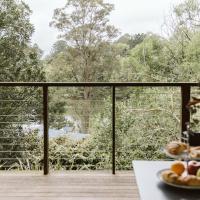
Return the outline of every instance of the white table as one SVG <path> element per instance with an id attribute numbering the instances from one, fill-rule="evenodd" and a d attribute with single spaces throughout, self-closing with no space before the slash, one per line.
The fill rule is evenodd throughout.
<path id="1" fill-rule="evenodd" d="M 156 174 L 159 170 L 169 168 L 171 165 L 173 161 L 133 161 L 132 164 L 133 164 L 134 172 L 135 174 L 141 200 L 200 200 L 200 190 L 193 190 L 181 189 L 166 185 L 159 180 Z"/>

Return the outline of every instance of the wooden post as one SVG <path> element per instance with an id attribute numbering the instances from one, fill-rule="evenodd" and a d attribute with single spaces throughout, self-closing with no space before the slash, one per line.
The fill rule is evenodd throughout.
<path id="1" fill-rule="evenodd" d="M 189 85 L 184 85 L 182 86 L 181 87 L 181 99 L 182 105 L 181 120 L 181 134 L 183 134 L 183 132 L 187 130 L 187 122 L 190 122 L 190 113 L 188 109 L 187 110 L 186 106 L 190 100 L 190 96 L 191 88 Z"/>
<path id="2" fill-rule="evenodd" d="M 115 174 L 115 86 L 113 86 L 112 89 L 112 174 Z"/>
<path id="3" fill-rule="evenodd" d="M 48 125 L 48 86 L 43 86 L 43 120 L 44 136 L 44 175 L 47 175 L 49 172 L 49 143 Z"/>

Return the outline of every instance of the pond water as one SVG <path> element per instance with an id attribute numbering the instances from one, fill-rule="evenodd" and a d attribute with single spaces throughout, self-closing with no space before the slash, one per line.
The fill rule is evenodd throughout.
<path id="1" fill-rule="evenodd" d="M 90 136 L 88 135 L 90 134 L 81 133 L 72 131 L 72 128 L 70 127 L 63 127 L 62 129 L 58 129 L 50 128 L 49 131 L 49 137 L 52 138 L 58 137 L 61 136 L 66 136 L 73 140 L 78 141 L 83 140 L 81 139 L 85 139 Z M 43 126 L 42 124 L 38 124 L 34 123 L 30 125 L 23 125 L 23 130 L 25 131 L 29 131 L 38 130 L 39 134 L 43 135 Z"/>

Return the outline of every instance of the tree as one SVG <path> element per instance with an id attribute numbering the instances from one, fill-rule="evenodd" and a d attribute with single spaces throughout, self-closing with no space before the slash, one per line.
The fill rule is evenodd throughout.
<path id="1" fill-rule="evenodd" d="M 7 0 L 0 0 L 0 72 L 0 82 L 11 82 L 40 81 L 44 80 L 44 75 L 40 59 L 42 53 L 36 45 L 30 46 L 30 39 L 33 32 L 34 28 L 29 19 L 31 11 L 27 5 L 23 1 Z M 1 120 L 0 129 L 1 143 L 10 143 L 9 146 L 0 145 L 1 150 L 5 150 L 20 151 L 24 150 L 20 141 L 20 137 L 24 135 L 21 124 L 31 120 L 37 120 L 41 118 L 33 117 L 39 109 L 41 105 L 39 99 L 40 91 L 34 88 L 4 87 L 0 87 L 0 101 L 1 113 L 0 120 Z M 11 137 L 11 139 L 4 140 L 3 137 Z M 20 156 L 21 154 L 13 155 L 15 158 Z M 14 136 L 15 141 L 12 140 Z"/>
<path id="2" fill-rule="evenodd" d="M 140 33 L 132 35 L 129 34 L 125 34 L 120 37 L 117 41 L 119 43 L 123 43 L 129 45 L 130 50 L 131 49 L 135 47 L 135 46 L 139 44 L 144 40 L 147 35 L 148 34 L 141 33 L 143 34 L 138 34 Z"/>
<path id="3" fill-rule="evenodd" d="M 56 9 L 54 15 L 53 22 L 50 24 L 55 26 L 57 29 L 63 33 L 59 36 L 65 40 L 68 47 L 68 62 L 76 73 L 75 78 L 78 82 L 84 82 L 99 81 L 99 77 L 97 72 L 102 68 L 106 68 L 107 66 L 102 65 L 100 58 L 106 54 L 104 53 L 105 47 L 109 47 L 109 43 L 117 34 L 117 30 L 113 26 L 109 25 L 107 17 L 112 10 L 114 5 L 107 4 L 100 0 L 68 0 L 65 7 L 61 9 Z M 71 9 L 70 13 L 66 12 Z M 84 94 L 87 96 L 89 94 Z"/>
<path id="4" fill-rule="evenodd" d="M 174 63 L 181 63 L 185 58 L 185 49 L 188 44 L 191 40 L 192 36 L 194 33 L 199 31 L 200 23 L 200 16 L 199 18 L 200 6 L 198 0 L 185 0 L 184 2 L 178 5 L 173 8 L 173 12 L 166 18 L 166 21 L 164 25 L 164 34 L 165 32 L 169 39 L 168 47 L 170 54 L 171 52 L 172 59 L 174 59 Z M 176 50 L 178 51 L 173 51 Z"/>
<path id="5" fill-rule="evenodd" d="M 120 64 L 120 69 L 117 75 L 116 79 L 120 79 L 124 81 L 137 82 L 141 82 L 139 81 L 146 82 L 150 82 L 163 80 L 167 81 L 171 81 L 172 79 L 171 75 L 172 71 L 168 54 L 166 46 L 167 40 L 158 35 L 150 33 L 149 33 L 145 35 L 147 36 L 143 39 L 143 41 L 136 45 L 134 48 L 130 49 L 126 56 L 122 57 L 121 60 Z"/>
<path id="6" fill-rule="evenodd" d="M 22 3 L 17 3 L 13 0 L 0 0 L 0 61 L 1 59 L 0 67 L 1 71 L 0 76 L 0 81 L 17 81 L 32 80 L 36 78 L 31 76 L 31 72 L 36 71 L 37 69 L 38 79 L 41 74 L 41 70 L 38 66 L 38 63 L 34 63 L 37 59 L 37 53 L 36 49 L 30 46 L 29 41 L 30 43 L 30 38 L 34 30 L 33 26 L 29 21 L 29 16 L 31 12 L 29 8 L 25 3 L 21 2 Z M 24 75 L 26 72 L 28 76 L 25 79 Z"/>
<path id="7" fill-rule="evenodd" d="M 116 28 L 109 24 L 108 16 L 113 9 L 113 5 L 103 2 L 103 0 L 67 0 L 66 6 L 63 8 L 55 10 L 53 20 L 50 24 L 57 28 L 61 33 L 60 38 L 66 42 L 67 48 L 66 52 L 61 55 L 65 61 L 65 65 L 67 68 L 64 75 L 61 76 L 62 80 L 66 80 L 78 82 L 89 82 L 108 81 L 112 73 L 113 68 L 115 65 L 115 54 L 113 54 L 114 47 L 109 43 L 116 37 L 118 32 Z M 83 127 L 83 132 L 87 132 L 89 125 L 89 119 L 91 111 L 91 104 L 92 96 L 95 96 L 92 88 L 86 87 L 80 93 L 81 98 L 84 100 L 84 107 L 82 111 L 85 115 L 82 119 Z"/>
<path id="8" fill-rule="evenodd" d="M 191 37 L 190 39 L 191 34 L 197 31 L 199 31 L 200 25 L 200 18 L 199 14 L 200 10 L 200 5 L 198 0 L 186 0 L 182 3 L 181 3 L 173 8 L 173 11 L 166 20 L 165 25 L 166 28 L 165 31 L 167 34 L 176 37 L 177 39 L 180 39 L 179 42 L 181 42 L 181 40 L 181 36 L 190 41 Z M 178 38 L 178 33 L 180 37 Z"/>

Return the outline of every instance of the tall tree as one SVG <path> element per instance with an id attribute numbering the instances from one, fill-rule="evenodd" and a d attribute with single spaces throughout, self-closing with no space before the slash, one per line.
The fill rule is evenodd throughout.
<path id="1" fill-rule="evenodd" d="M 79 82 L 84 82 L 99 81 L 99 76 L 98 72 L 103 68 L 105 69 L 108 66 L 102 65 L 103 60 L 101 61 L 102 56 L 105 56 L 105 48 L 109 46 L 110 41 L 117 36 L 117 30 L 113 26 L 109 25 L 109 21 L 107 17 L 113 9 L 113 5 L 103 2 L 103 0 L 68 0 L 65 7 L 60 9 L 56 9 L 54 13 L 53 21 L 51 25 L 55 26 L 61 33 L 60 37 L 65 40 L 68 47 L 68 62 L 76 73 L 74 78 Z M 85 94 L 87 96 L 89 95 Z"/>
<path id="2" fill-rule="evenodd" d="M 10 82 L 41 81 L 45 79 L 40 60 L 41 52 L 37 46 L 38 45 L 31 46 L 30 41 L 34 28 L 30 21 L 30 17 L 31 11 L 28 6 L 23 1 L 11 0 L 0 0 L 0 82 Z M 40 94 L 37 89 L 31 88 L 7 87 L 0 87 L 0 107 L 1 111 L 0 116 L 0 149 L 3 150 L 20 151 L 24 150 L 20 141 L 20 137 L 24 135 L 21 124 L 30 122 L 28 121 L 35 119 L 33 118 L 40 106 L 40 103 L 38 97 Z M 20 157 L 19 153 L 10 155 L 8 156 Z M 11 144 L 8 146 L 4 146 L 5 143 Z M 9 138 L 6 141 L 3 137 Z M 1 159 L 4 155 L 0 155 Z M 15 140 L 11 139 L 15 137 Z"/>
<path id="3" fill-rule="evenodd" d="M 81 82 L 108 81 L 110 76 L 111 76 L 113 67 L 115 63 L 113 60 L 116 60 L 113 54 L 113 46 L 109 44 L 117 35 L 118 31 L 114 26 L 110 25 L 108 17 L 110 13 L 113 9 L 113 5 L 103 2 L 103 0 L 68 0 L 64 8 L 58 9 L 55 10 L 53 20 L 50 24 L 58 29 L 61 33 L 60 38 L 65 41 L 67 46 L 67 52 L 63 55 L 69 70 L 66 70 L 64 76 L 70 81 Z M 83 89 L 81 96 L 84 101 L 84 117 L 82 121 L 84 125 L 84 131 L 88 130 L 89 122 L 89 118 L 91 111 L 91 99 L 94 94 L 93 93 L 92 88 L 88 88 Z"/>

